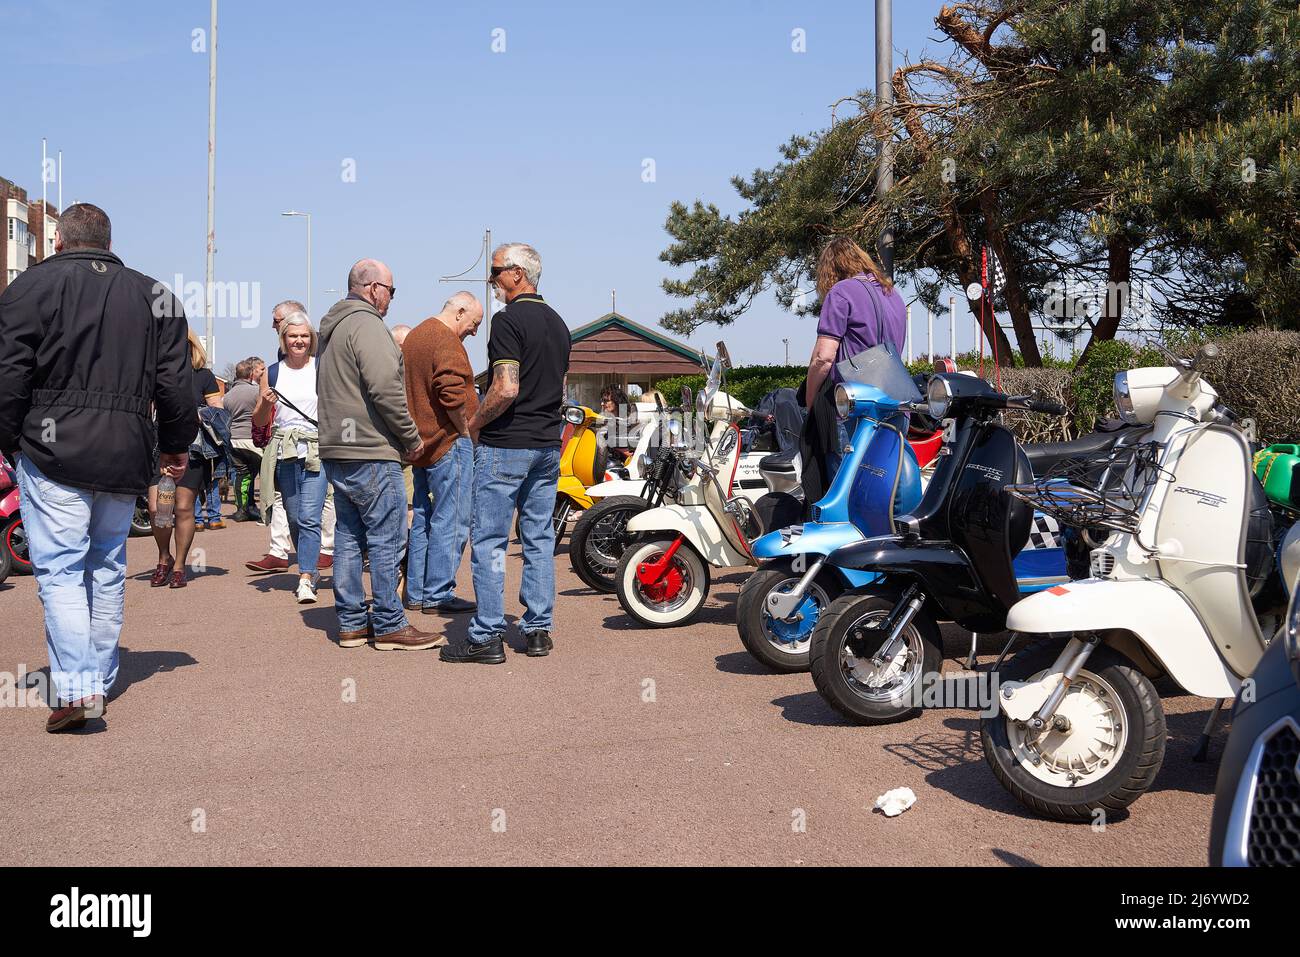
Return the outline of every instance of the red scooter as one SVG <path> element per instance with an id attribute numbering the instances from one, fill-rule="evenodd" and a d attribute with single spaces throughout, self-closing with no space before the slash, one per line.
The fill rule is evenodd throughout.
<path id="1" fill-rule="evenodd" d="M 6 458 L 0 457 L 0 583 L 12 573 L 31 574 L 31 568 L 26 539 L 19 508 L 19 490 L 14 469 Z"/>

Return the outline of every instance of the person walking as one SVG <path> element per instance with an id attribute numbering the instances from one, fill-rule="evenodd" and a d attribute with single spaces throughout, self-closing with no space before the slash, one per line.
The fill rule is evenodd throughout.
<path id="1" fill-rule="evenodd" d="M 372 641 L 377 650 L 422 650 L 444 643 L 442 636 L 420 631 L 408 622 L 399 594 L 398 573 L 407 538 L 407 502 L 402 480 L 402 462 L 422 455 L 425 446 L 407 408 L 402 355 L 383 321 L 396 292 L 391 272 L 383 262 L 365 258 L 354 265 L 348 275 L 348 296 L 330 308 L 321 323 L 318 392 L 320 419 L 320 450 L 334 494 L 337 517 L 334 588 L 340 647 L 356 647 Z M 368 550 L 372 599 L 367 606 L 362 579 L 362 547 Z"/>
<path id="2" fill-rule="evenodd" d="M 319 579 L 318 562 L 321 544 L 321 524 L 328 480 L 321 464 L 317 415 L 318 410 L 316 353 L 319 339 L 305 312 L 291 312 L 279 325 L 280 349 L 285 358 L 264 369 L 259 384 L 260 392 L 252 413 L 252 423 L 260 428 L 273 427 L 270 441 L 263 452 L 260 481 L 263 508 L 268 507 L 273 488 L 278 490 L 300 574 L 295 599 L 302 604 L 315 603 Z"/>
<path id="3" fill-rule="evenodd" d="M 473 492 L 473 443 L 468 424 L 479 407 L 472 368 L 463 344 L 464 338 L 475 335 L 483 317 L 483 309 L 476 297 L 460 291 L 447 300 L 440 313 L 415 326 L 402 343 L 407 404 L 424 443 L 424 454 L 413 460 L 414 510 L 408 545 L 406 608 L 429 614 L 453 614 L 474 611 L 475 603 L 455 595 L 456 576 L 468 540 Z"/>
<path id="4" fill-rule="evenodd" d="M 158 488 L 162 473 L 154 474 L 148 487 L 148 504 L 153 534 L 158 550 L 158 561 L 150 582 L 152 587 L 185 588 L 188 583 L 187 567 L 196 529 L 196 502 L 200 494 L 212 484 L 212 459 L 203 454 L 204 439 L 198 411 L 205 407 L 221 407 L 220 389 L 214 374 L 207 366 L 207 357 L 201 342 L 195 333 L 187 328 L 187 338 L 193 385 L 192 401 L 195 412 L 196 431 L 191 435 L 187 469 L 176 481 L 173 524 L 162 527 L 157 520 Z M 175 555 L 171 554 L 174 537 Z"/>
<path id="5" fill-rule="evenodd" d="M 292 545 L 287 519 L 278 488 L 271 499 L 271 509 L 262 509 L 264 523 L 269 521 L 270 531 L 270 543 L 267 551 L 261 558 L 245 562 L 245 567 L 251 572 L 262 574 L 284 572 L 289 569 L 288 555 Z M 335 516 L 332 491 L 327 488 L 325 504 L 322 514 L 320 553 L 317 566 L 320 571 L 331 569 L 334 542 Z M 297 300 L 286 300 L 274 305 L 271 315 L 271 325 L 277 337 L 277 360 L 283 360 L 285 355 L 279 343 L 279 330 L 286 316 L 296 312 L 306 314 L 306 307 Z"/>
<path id="6" fill-rule="evenodd" d="M 494 250 L 491 271 L 495 297 L 507 305 L 493 317 L 488 347 L 489 377 L 487 390 L 467 429 L 480 437 L 475 452 L 475 490 L 471 561 L 477 609 L 466 638 L 441 649 L 440 658 L 450 663 L 504 663 L 504 563 L 511 523 L 516 511 L 523 554 L 520 600 L 526 609 L 520 622 L 529 656 L 546 656 L 553 647 L 551 634 L 555 590 L 553 513 L 558 484 L 562 423 L 560 408 L 565 392 L 571 336 L 565 323 L 536 290 L 541 276 L 541 258 L 533 246 L 510 242 Z"/>
<path id="7" fill-rule="evenodd" d="M 159 468 L 178 480 L 184 475 L 197 426 L 187 321 L 180 303 L 163 284 L 126 267 L 111 251 L 111 221 L 101 208 L 80 202 L 65 209 L 55 230 L 55 254 L 23 271 L 0 296 L 0 451 L 15 457 L 28 547 L 43 609 L 53 698 L 46 729 L 55 732 L 77 729 L 105 713 L 105 699 L 118 677 L 120 632 L 123 627 L 127 538 L 136 500 L 148 487 L 156 443 Z"/>
<path id="8" fill-rule="evenodd" d="M 260 394 L 259 383 L 266 364 L 258 357 L 249 357 L 236 364 L 236 379 L 223 397 L 223 406 L 230 415 L 230 430 L 231 442 L 229 453 L 234 468 L 233 485 L 236 510 L 231 517 L 233 522 L 261 521 L 261 514 L 254 500 L 254 478 L 260 474 L 262 454 L 252 440 L 252 413 Z"/>
<path id="9" fill-rule="evenodd" d="M 805 407 L 811 412 L 804 435 L 818 429 L 834 434 L 833 446 L 825 451 L 825 476 L 804 473 L 804 489 L 829 487 L 843 457 L 849 438 L 843 422 L 834 415 L 833 387 L 840 382 L 838 363 L 874 346 L 887 343 L 900 352 L 906 345 L 906 306 L 888 276 L 864 249 L 846 235 L 830 239 L 819 256 L 816 272 L 818 294 L 823 298 L 813 353 L 810 359 L 804 393 Z M 805 469 L 818 467 L 816 458 L 805 460 Z"/>

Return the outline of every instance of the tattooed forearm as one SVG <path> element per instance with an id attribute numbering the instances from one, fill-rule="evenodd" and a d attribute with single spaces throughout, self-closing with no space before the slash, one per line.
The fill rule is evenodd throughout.
<path id="1" fill-rule="evenodd" d="M 512 363 L 500 363 L 494 369 L 492 383 L 470 425 L 470 430 L 476 433 L 507 410 L 518 395 L 519 379 L 519 366 Z"/>

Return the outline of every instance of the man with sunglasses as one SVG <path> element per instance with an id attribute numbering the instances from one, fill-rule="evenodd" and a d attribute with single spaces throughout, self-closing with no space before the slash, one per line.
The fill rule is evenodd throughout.
<path id="1" fill-rule="evenodd" d="M 444 643 L 443 637 L 420 631 L 409 625 L 399 594 L 399 568 L 406 546 L 407 504 L 402 477 L 402 463 L 421 454 L 424 445 L 407 406 L 402 355 L 383 320 L 396 293 L 390 269 L 380 261 L 366 259 L 355 263 L 348 276 L 349 295 L 331 308 L 321 322 L 318 367 L 319 452 L 335 495 L 336 525 L 333 578 L 340 647 L 355 647 L 372 642 L 377 650 L 422 650 Z M 367 604 L 363 582 L 363 542 L 369 554 L 372 601 Z"/>
<path id="2" fill-rule="evenodd" d="M 494 296 L 507 305 L 493 317 L 488 347 L 489 385 L 466 430 L 479 438 L 474 454 L 475 492 L 473 508 L 471 561 L 477 608 L 466 637 L 442 648 L 439 656 L 448 663 L 504 663 L 504 563 L 511 523 L 517 510 L 524 563 L 519 593 L 525 611 L 520 620 L 528 656 L 546 656 L 553 647 L 550 635 L 555 594 L 553 513 L 558 483 L 562 422 L 560 412 L 569 360 L 570 332 L 562 319 L 536 291 L 541 272 L 541 259 L 533 246 L 511 242 L 494 250 L 491 272 Z"/>

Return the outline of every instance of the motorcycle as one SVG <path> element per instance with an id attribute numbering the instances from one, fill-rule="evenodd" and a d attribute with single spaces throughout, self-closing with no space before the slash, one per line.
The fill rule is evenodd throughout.
<path id="1" fill-rule="evenodd" d="M 586 490 L 595 503 L 574 523 L 569 552 L 572 568 L 584 583 L 600 592 L 615 593 L 618 563 L 632 537 L 626 525 L 636 515 L 675 499 L 680 471 L 661 464 L 658 468 L 651 464 L 655 450 L 682 442 L 681 410 L 666 410 L 656 395 L 655 430 L 645 429 L 641 440 L 648 451 L 636 450 L 637 471 L 646 477 L 640 482 L 607 482 Z M 796 494 L 799 478 L 797 452 L 793 459 L 783 452 L 768 452 L 762 439 L 755 441 L 752 432 L 748 437 L 742 432 L 742 451 L 748 439 L 751 452 L 743 452 L 735 470 L 734 495 L 751 500 L 765 528 L 790 523 L 802 506 Z M 738 487 L 746 466 L 757 476 L 764 494 L 756 495 L 757 489 Z M 689 390 L 684 390 L 682 408 L 691 408 Z M 728 398 L 729 405 L 739 406 Z"/>
<path id="2" fill-rule="evenodd" d="M 561 409 L 568 433 L 562 447 L 557 493 L 553 513 L 553 524 L 555 532 L 554 550 L 558 554 L 570 516 L 573 512 L 591 508 L 593 501 L 587 492 L 588 487 L 596 485 L 598 478 L 604 475 L 607 462 L 607 451 L 601 447 L 595 430 L 604 422 L 604 417 L 584 406 L 566 405 Z"/>
<path id="3" fill-rule="evenodd" d="M 15 474 L 7 460 L 0 458 L 0 583 L 4 582 L 13 570 L 13 557 L 7 542 L 8 537 L 5 533 L 11 518 L 18 516 L 18 504 L 19 492 Z"/>
<path id="4" fill-rule="evenodd" d="M 696 401 L 697 418 L 712 430 L 702 450 L 690 449 L 677 458 L 674 501 L 642 512 L 627 521 L 626 532 L 637 537 L 622 552 L 615 575 L 616 593 L 624 610 L 644 626 L 657 627 L 680 625 L 690 621 L 701 608 L 710 588 L 710 567 L 736 567 L 756 564 L 748 543 L 763 532 L 762 519 L 749 499 L 732 493 L 742 439 L 737 425 L 749 412 L 722 390 L 724 370 L 731 365 L 725 345 L 721 341 L 706 384 Z"/>
<path id="5" fill-rule="evenodd" d="M 818 692 L 843 715 L 858 723 L 873 724 L 902 720 L 918 712 L 925 678 L 938 675 L 943 657 L 939 621 L 952 621 L 976 635 L 1003 630 L 1007 612 L 1026 590 L 1046 583 L 1033 580 L 1018 582 L 1014 560 L 1030 538 L 1033 509 L 1003 492 L 1004 484 L 1032 479 L 1029 457 L 1000 419 L 1006 409 L 1061 414 L 1064 408 L 1053 400 L 1001 394 L 983 380 L 962 374 L 939 374 L 928 380 L 926 404 L 917 405 L 938 421 L 951 417 L 935 471 L 916 509 L 894 518 L 895 533 L 863 539 L 836 549 L 826 560 L 837 568 L 878 575 L 873 584 L 849 590 L 830 604 L 812 632 L 808 662 Z"/>
<path id="6" fill-rule="evenodd" d="M 1091 577 L 1025 599 L 1010 609 L 1005 626 L 1013 632 L 1044 637 L 998 668 L 997 714 L 980 718 L 984 755 L 998 781 L 1023 804 L 1041 815 L 1064 820 L 1092 820 L 1127 807 L 1150 787 L 1163 761 L 1167 736 L 1164 713 L 1151 678 L 1166 674 L 1190 694 L 1223 700 L 1234 695 L 1259 662 L 1267 645 L 1253 601 L 1270 575 L 1274 534 L 1267 499 L 1252 470 L 1251 451 L 1231 412 L 1201 375 L 1202 364 L 1219 350 L 1207 344 L 1190 360 L 1166 353 L 1171 365 L 1117 373 L 1114 385 L 1116 408 L 1126 421 L 1151 426 L 1149 438 L 1103 464 L 1122 477 L 1117 486 L 1074 481 L 1011 483 L 1008 493 L 1075 526 L 1109 530 L 1109 538 L 1091 553 Z"/>

